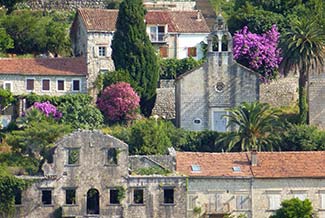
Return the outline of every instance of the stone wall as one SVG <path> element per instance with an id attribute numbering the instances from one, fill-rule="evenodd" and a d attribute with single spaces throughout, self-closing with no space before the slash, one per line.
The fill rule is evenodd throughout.
<path id="1" fill-rule="evenodd" d="M 31 93 L 31 91 L 26 90 L 26 79 L 34 79 L 34 89 L 32 92 L 39 95 L 44 95 L 57 96 L 74 93 L 87 93 L 87 84 L 86 77 L 78 76 L 46 76 L 48 75 L 40 76 L 29 76 L 4 74 L 0 76 L 0 86 L 2 87 L 5 82 L 10 82 L 12 87 L 11 90 L 14 95 L 21 95 Z M 42 79 L 50 79 L 50 91 L 42 91 Z M 81 90 L 78 92 L 72 90 L 72 80 L 80 80 L 80 84 Z M 65 91 L 57 91 L 57 80 L 59 79 L 65 81 L 64 85 Z"/>
<path id="2" fill-rule="evenodd" d="M 104 8 L 105 6 L 105 0 L 28 0 L 27 2 L 18 4 L 18 7 L 25 8 L 38 9 L 55 10 L 59 9 L 62 10 L 74 10 L 77 8 Z"/>
<path id="3" fill-rule="evenodd" d="M 166 119 L 170 120 L 175 118 L 175 89 L 174 80 L 160 80 L 159 85 L 157 89 L 157 93 L 156 102 L 152 112 L 153 115 L 157 115 Z"/>
<path id="4" fill-rule="evenodd" d="M 271 104 L 273 106 L 288 106 L 296 103 L 298 99 L 298 75 L 293 75 L 293 74 L 286 77 L 282 77 L 277 80 L 272 82 L 268 84 L 261 84 L 260 87 L 260 101 L 263 102 Z"/>
<path id="5" fill-rule="evenodd" d="M 134 156 L 130 156 L 129 159 L 129 165 L 131 170 L 136 170 L 140 168 L 151 167 L 160 167 L 165 169 L 169 169 L 171 171 L 175 171 L 176 163 L 175 157 L 174 157 L 170 155 L 136 155 Z"/>
<path id="6" fill-rule="evenodd" d="M 318 75 L 310 75 L 309 92 L 309 118 L 310 124 L 315 125 L 323 129 L 325 128 L 325 74 L 320 74 Z"/>

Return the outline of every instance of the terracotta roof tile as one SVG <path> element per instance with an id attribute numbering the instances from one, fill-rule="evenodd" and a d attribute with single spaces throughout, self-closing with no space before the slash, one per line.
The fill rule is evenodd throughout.
<path id="1" fill-rule="evenodd" d="M 212 153 L 190 152 L 177 152 L 176 157 L 176 171 L 177 171 L 183 174 L 195 177 L 196 176 L 226 177 L 251 177 L 250 164 L 247 158 L 247 153 Z M 193 172 L 191 168 L 192 164 L 200 166 L 201 170 L 200 172 Z M 233 167 L 240 167 L 240 171 L 236 173 L 233 169 Z"/>
<path id="2" fill-rule="evenodd" d="M 256 178 L 306 178 L 325 177 L 325 170 L 323 169 L 325 165 L 325 151 L 320 151 L 316 152 L 258 152 L 257 157 L 258 161 L 256 166 L 250 166 L 250 153 L 211 153 L 189 152 L 177 152 L 176 161 L 176 170 L 181 173 L 191 176 L 232 177 L 242 176 L 247 177 L 252 176 Z M 201 173 L 191 171 L 191 164 L 197 164 L 201 166 Z M 241 167 L 241 173 L 233 172 L 232 167 L 237 166 Z"/>
<path id="3" fill-rule="evenodd" d="M 73 76 L 83 76 L 87 74 L 87 69 L 86 62 L 85 58 L 80 57 L 78 58 L 22 58 L 24 59 L 16 58 L 6 58 L 0 59 L 0 74 L 27 75 L 55 75 L 62 76 L 66 75 Z"/>
<path id="4" fill-rule="evenodd" d="M 211 31 L 207 25 L 205 20 L 200 12 L 199 17 L 202 19 L 197 19 L 198 11 L 179 11 L 157 10 L 152 10 L 147 12 L 145 19 L 147 24 L 152 25 L 168 25 L 168 32 L 189 33 L 208 33 Z M 78 9 L 78 13 L 81 17 L 88 31 L 109 31 L 107 32 L 115 31 L 115 27 L 118 14 L 118 10 L 96 9 L 86 9 Z"/>

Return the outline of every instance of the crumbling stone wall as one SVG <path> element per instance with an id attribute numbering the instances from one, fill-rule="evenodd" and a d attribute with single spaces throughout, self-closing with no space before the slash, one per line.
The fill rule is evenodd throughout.
<path id="1" fill-rule="evenodd" d="M 158 90 L 157 88 L 157 93 L 156 102 L 152 112 L 153 115 L 157 115 L 165 119 L 174 119 L 175 117 L 175 87 L 174 80 L 160 80 Z"/>
<path id="2" fill-rule="evenodd" d="M 131 170 L 136 170 L 140 168 L 151 167 L 157 166 L 165 169 L 169 169 L 171 171 L 175 171 L 176 165 L 176 161 L 174 156 L 168 155 L 137 155 L 133 156 L 129 156 L 129 165 Z"/>
<path id="3" fill-rule="evenodd" d="M 38 9 L 55 10 L 59 9 L 62 10 L 74 10 L 77 8 L 104 8 L 105 6 L 105 0 L 28 0 L 27 2 L 19 4 L 19 7 L 24 8 Z"/>

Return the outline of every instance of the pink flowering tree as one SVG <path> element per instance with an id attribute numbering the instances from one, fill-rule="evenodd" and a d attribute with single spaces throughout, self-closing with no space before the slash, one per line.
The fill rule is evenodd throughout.
<path id="1" fill-rule="evenodd" d="M 134 119 L 137 111 L 139 107 L 140 98 L 130 85 L 129 83 L 123 82 L 118 82 L 120 83 L 113 84 L 105 88 L 102 92 L 100 96 L 97 101 L 97 106 L 110 121 L 121 121 Z"/>
<path id="2" fill-rule="evenodd" d="M 280 49 L 278 48 L 279 36 L 280 35 L 275 24 L 270 30 L 263 34 L 259 34 L 251 33 L 246 25 L 242 30 L 235 33 L 233 38 L 234 42 L 234 59 L 239 63 L 259 73 L 262 82 L 268 82 L 273 79 L 278 75 L 279 69 L 279 65 L 282 59 Z"/>
<path id="3" fill-rule="evenodd" d="M 57 108 L 48 101 L 44 102 L 36 102 L 33 104 L 33 108 L 35 108 L 42 112 L 46 117 L 52 117 L 56 119 L 60 119 L 62 117 L 62 113 L 61 112 L 57 110 Z"/>

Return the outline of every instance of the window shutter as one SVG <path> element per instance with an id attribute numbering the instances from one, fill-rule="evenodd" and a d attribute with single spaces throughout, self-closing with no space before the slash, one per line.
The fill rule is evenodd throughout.
<path id="1" fill-rule="evenodd" d="M 95 57 L 97 58 L 99 54 L 98 55 L 98 50 L 99 50 L 98 46 L 94 46 L 93 48 L 94 56 Z"/>
<path id="2" fill-rule="evenodd" d="M 325 193 L 322 193 L 321 196 L 321 209 L 325 209 Z"/>
<path id="3" fill-rule="evenodd" d="M 221 196 L 222 198 L 221 194 L 216 194 L 215 197 L 215 207 L 216 211 L 222 211 L 223 209 L 222 200 Z"/>
<path id="4" fill-rule="evenodd" d="M 168 57 L 168 47 L 162 47 L 158 48 L 160 49 L 160 56 L 163 57 Z"/>

